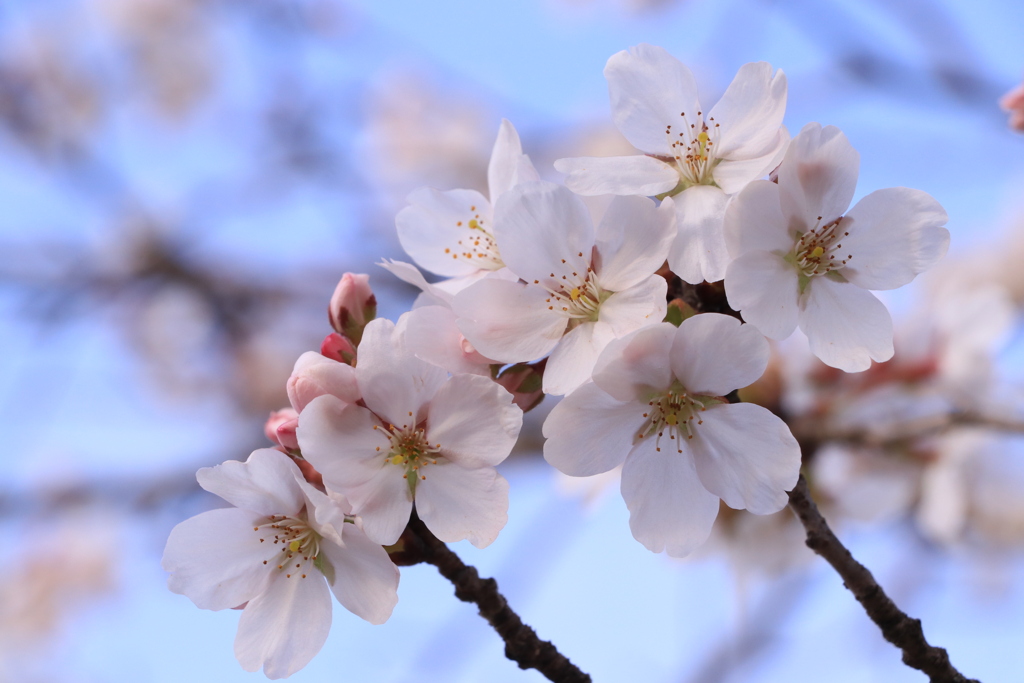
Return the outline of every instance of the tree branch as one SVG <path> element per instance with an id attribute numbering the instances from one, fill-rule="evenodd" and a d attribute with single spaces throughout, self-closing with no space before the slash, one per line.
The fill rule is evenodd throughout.
<path id="1" fill-rule="evenodd" d="M 929 675 L 931 683 L 979 683 L 974 679 L 968 679 L 952 666 L 945 649 L 930 645 L 925 638 L 920 620 L 912 618 L 899 609 L 878 584 L 869 570 L 857 561 L 831 530 L 810 495 L 806 481 L 801 475 L 795 488 L 789 493 L 790 505 L 807 531 L 806 545 L 830 564 L 843 579 L 845 587 L 852 592 L 887 640 L 902 650 L 902 662 Z"/>
<path id="2" fill-rule="evenodd" d="M 522 669 L 534 668 L 551 681 L 558 683 L 591 683 L 591 677 L 583 672 L 563 655 L 548 641 L 542 641 L 531 627 L 523 623 L 519 616 L 511 609 L 492 578 L 482 579 L 475 568 L 467 565 L 441 541 L 434 536 L 413 511 L 412 517 L 398 544 L 391 549 L 391 558 L 399 566 L 427 563 L 435 566 L 441 574 L 455 586 L 455 594 L 460 600 L 476 604 L 480 613 L 505 641 L 505 655 Z"/>

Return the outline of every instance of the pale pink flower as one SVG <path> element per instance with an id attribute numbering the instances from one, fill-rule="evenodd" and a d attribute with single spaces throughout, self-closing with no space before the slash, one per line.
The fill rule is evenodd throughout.
<path id="1" fill-rule="evenodd" d="M 686 282 L 717 281 L 723 279 L 729 259 L 721 227 L 728 197 L 742 189 L 750 181 L 767 175 L 780 161 L 790 135 L 782 125 L 787 99 L 787 80 L 781 69 L 773 75 L 771 65 L 765 62 L 744 64 L 716 106 L 705 112 L 698 99 L 696 82 L 689 69 L 661 47 L 641 44 L 612 56 L 605 67 L 614 122 L 623 135 L 647 156 L 559 159 L 555 164 L 556 169 L 567 174 L 566 185 L 575 192 L 586 195 L 608 194 L 653 196 L 674 195 L 679 231 L 668 257 L 672 270 Z"/>
<path id="2" fill-rule="evenodd" d="M 271 413 L 264 425 L 264 432 L 268 439 L 288 450 L 298 450 L 298 444 L 295 434 L 297 425 L 298 413 L 292 408 L 285 408 Z"/>
<path id="3" fill-rule="evenodd" d="M 304 353 L 297 359 L 292 374 L 287 381 L 286 390 L 290 402 L 295 411 L 300 412 L 315 398 L 321 395 L 330 394 L 347 403 L 356 403 L 360 398 L 354 370 L 350 365 L 330 359 L 316 352 L 309 351 Z"/>
<path id="4" fill-rule="evenodd" d="M 1014 130 L 1024 132 L 1024 84 L 1021 84 L 1004 95 L 999 102 L 1001 108 L 1010 114 L 1008 125 Z"/>
<path id="5" fill-rule="evenodd" d="M 726 275 L 725 285 L 730 305 L 771 339 L 785 339 L 798 327 L 807 335 L 812 352 L 826 364 L 852 373 L 867 369 L 873 360 L 881 362 L 893 356 L 893 326 L 887 308 L 868 290 L 887 290 L 904 286 L 943 257 L 949 245 L 949 232 L 943 227 L 948 215 L 928 193 L 906 188 L 889 188 L 870 193 L 844 214 L 855 192 L 860 158 L 840 129 L 811 122 L 792 140 L 778 173 L 778 183 L 754 180 L 732 201 L 726 213 L 725 230 L 732 261 Z"/>
<path id="6" fill-rule="evenodd" d="M 355 371 L 363 405 L 349 405 L 329 394 L 314 399 L 300 414 L 298 436 L 304 457 L 322 474 L 326 487 L 344 494 L 362 520 L 367 536 L 384 545 L 396 542 L 407 524 L 414 502 L 419 516 L 436 536 L 447 543 L 467 539 L 479 548 L 490 544 L 507 522 L 508 482 L 493 469 L 510 453 L 522 426 L 522 411 L 512 404 L 512 395 L 486 377 L 464 374 L 449 377 L 443 369 L 413 356 L 405 346 L 403 336 L 389 320 L 378 319 L 367 325 L 358 351 L 359 361 Z"/>
<path id="7" fill-rule="evenodd" d="M 731 507 L 765 515 L 780 510 L 789 501 L 785 492 L 796 484 L 800 467 L 800 448 L 784 422 L 766 409 L 749 403 L 729 404 L 722 396 L 754 382 L 767 368 L 769 345 L 756 329 L 721 314 L 700 314 L 684 321 L 678 329 L 668 323 L 647 327 L 609 344 L 601 355 L 592 379 L 556 405 L 544 424 L 544 457 L 558 469 L 572 476 L 592 476 L 622 465 L 621 491 L 630 513 L 630 526 L 635 538 L 651 550 L 682 558 L 706 541 L 718 512 L 720 499 Z"/>
<path id="8" fill-rule="evenodd" d="M 297 466 L 288 456 L 274 449 L 255 450 L 246 462 L 231 461 L 197 472 L 200 486 L 236 506 L 209 511 L 178 524 L 170 534 L 161 564 L 171 575 L 168 581 L 170 591 L 188 596 L 199 608 L 220 610 L 244 605 L 235 642 L 235 655 L 246 671 L 263 670 L 269 678 L 285 678 L 305 666 L 324 644 L 331 624 L 331 591 L 343 606 L 369 622 L 379 625 L 388 619 L 397 601 L 398 570 L 380 545 L 369 540 L 349 514 L 342 499 L 320 492 L 304 480 Z"/>
<path id="9" fill-rule="evenodd" d="M 369 275 L 361 274 L 345 273 L 339 282 L 329 303 L 328 314 L 331 325 L 340 334 L 344 335 L 358 345 L 364 327 L 368 322 L 376 317 L 376 298 L 369 284 Z"/>

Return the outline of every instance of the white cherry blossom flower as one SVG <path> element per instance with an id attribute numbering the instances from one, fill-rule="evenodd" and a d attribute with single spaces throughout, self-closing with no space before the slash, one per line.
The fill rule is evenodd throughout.
<path id="1" fill-rule="evenodd" d="M 787 99 L 787 81 L 781 69 L 773 75 L 771 65 L 765 62 L 744 64 L 716 106 L 704 111 L 698 99 L 696 81 L 688 68 L 661 47 L 641 44 L 612 56 L 605 67 L 614 121 L 620 132 L 646 156 L 559 159 L 555 164 L 556 169 L 567 174 L 566 185 L 578 194 L 674 195 L 678 219 L 678 235 L 667 258 L 672 270 L 687 283 L 722 280 L 729 258 L 721 229 L 728 197 L 742 189 L 749 181 L 765 176 L 779 163 L 790 135 L 782 125 Z"/>
<path id="2" fill-rule="evenodd" d="M 400 333 L 391 322 L 380 318 L 367 325 L 358 352 L 356 375 L 364 405 L 348 405 L 331 394 L 315 398 L 300 414 L 297 436 L 304 456 L 322 475 L 327 488 L 346 495 L 370 539 L 386 545 L 395 543 L 406 526 L 414 503 L 419 517 L 438 538 L 448 543 L 466 539 L 480 548 L 490 544 L 507 522 L 508 482 L 493 469 L 510 453 L 522 426 L 522 411 L 512 404 L 512 395 L 486 377 L 462 374 L 451 377 L 442 369 L 410 354 Z"/>
<path id="3" fill-rule="evenodd" d="M 317 490 L 303 479 L 298 467 L 288 456 L 274 449 L 255 450 L 246 462 L 231 461 L 197 472 L 200 486 L 236 506 L 209 511 L 178 524 L 171 532 L 163 557 L 163 568 L 171 573 L 168 583 L 172 592 L 186 595 L 200 608 L 215 610 L 244 606 L 235 643 L 235 655 L 246 671 L 263 669 L 268 678 L 285 678 L 305 666 L 323 646 L 331 624 L 331 591 L 343 606 L 369 622 L 379 625 L 388 619 L 397 601 L 398 570 L 380 545 L 370 541 L 348 513 L 343 500 Z"/>
<path id="4" fill-rule="evenodd" d="M 873 360 L 881 362 L 893 357 L 893 324 L 887 309 L 869 290 L 890 290 L 907 284 L 941 258 L 949 246 L 949 232 L 943 227 L 948 215 L 928 193 L 906 188 L 889 188 L 870 193 L 844 214 L 855 192 L 860 158 L 840 129 L 811 122 L 793 140 L 779 169 L 778 183 L 757 180 L 748 185 L 730 204 L 725 217 L 726 238 L 733 261 L 728 268 L 725 285 L 730 305 L 771 339 L 785 339 L 798 327 L 808 336 L 812 352 L 826 364 L 852 373 L 867 369 Z"/>
<path id="5" fill-rule="evenodd" d="M 664 262 L 673 234 L 673 207 L 670 199 L 657 208 L 653 201 L 642 197 L 615 197 L 595 230 L 584 201 L 564 187 L 539 180 L 516 187 L 501 199 L 497 208 L 496 234 L 508 269 L 523 281 L 485 278 L 456 294 L 452 306 L 459 318 L 459 328 L 475 349 L 489 358 L 508 363 L 532 361 L 551 353 L 544 375 L 544 393 L 566 394 L 588 379 L 600 351 L 612 340 L 647 325 L 659 323 L 665 316 L 667 283 L 655 273 Z"/>
<path id="6" fill-rule="evenodd" d="M 719 510 L 719 498 L 731 507 L 761 514 L 776 512 L 787 504 L 786 492 L 796 484 L 800 466 L 800 448 L 784 422 L 765 408 L 748 403 L 729 404 L 723 395 L 754 382 L 766 370 L 769 354 L 768 344 L 756 329 L 721 314 L 700 314 L 684 321 L 678 329 L 667 323 L 647 327 L 609 344 L 599 359 L 592 381 L 583 385 L 555 407 L 544 424 L 546 461 L 570 476 L 592 476 L 622 465 L 621 491 L 630 513 L 630 526 L 634 537 L 649 549 L 682 558 L 706 541 Z"/>

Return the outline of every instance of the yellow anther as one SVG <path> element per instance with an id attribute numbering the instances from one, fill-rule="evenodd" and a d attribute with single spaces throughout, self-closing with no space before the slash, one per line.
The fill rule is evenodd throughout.
<path id="1" fill-rule="evenodd" d="M 570 298 L 574 301 L 578 300 L 580 296 L 580 289 L 578 288 L 573 288 L 570 293 Z"/>
<path id="2" fill-rule="evenodd" d="M 294 540 L 289 543 L 289 549 L 293 552 L 297 552 L 300 547 L 302 543 L 298 540 Z"/>
<path id="3" fill-rule="evenodd" d="M 400 455 L 394 455 L 391 460 L 392 463 L 398 465 L 404 464 L 406 458 Z"/>
<path id="4" fill-rule="evenodd" d="M 468 224 L 471 229 L 477 229 L 479 228 L 479 224 L 477 220 L 475 219 L 471 219 L 468 223 Z"/>
<path id="5" fill-rule="evenodd" d="M 810 258 L 817 258 L 821 257 L 824 253 L 824 249 L 820 246 L 813 248 L 810 254 Z"/>
<path id="6" fill-rule="evenodd" d="M 678 415 L 674 413 L 669 413 L 665 418 L 665 422 L 669 425 L 674 426 L 678 424 Z"/>
<path id="7" fill-rule="evenodd" d="M 707 133 L 703 131 L 702 132 L 698 134 L 697 138 L 700 143 L 703 144 L 707 142 L 709 137 Z"/>

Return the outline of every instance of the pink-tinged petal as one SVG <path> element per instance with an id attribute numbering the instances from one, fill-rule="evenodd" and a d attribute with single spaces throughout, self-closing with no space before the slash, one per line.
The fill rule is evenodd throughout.
<path id="1" fill-rule="evenodd" d="M 608 61 L 604 73 L 608 83 L 613 119 L 620 132 L 637 148 L 648 153 L 672 156 L 671 142 L 665 128 L 670 125 L 678 132 L 701 119 L 697 115 L 700 110 L 696 82 L 690 70 L 677 59 L 662 48 L 646 44 L 641 44 L 613 55 Z"/>
<path id="2" fill-rule="evenodd" d="M 727 159 L 747 159 L 763 156 L 776 147 L 778 130 L 782 125 L 787 99 L 787 79 L 781 68 L 773 76 L 771 64 L 765 62 L 743 64 L 721 98 L 709 113 L 709 125 L 718 124 L 718 134 L 714 149 L 717 157 Z"/>
<path id="3" fill-rule="evenodd" d="M 767 341 L 755 327 L 741 323 L 733 317 L 720 314 L 710 313 L 695 316 L 683 321 L 676 334 L 670 356 L 673 372 L 689 393 L 716 396 L 723 396 L 735 389 L 746 387 L 761 377 L 767 367 L 770 351 Z"/>
<path id="4" fill-rule="evenodd" d="M 406 348 L 417 357 L 452 373 L 465 373 L 489 376 L 491 360 L 473 350 L 457 326 L 457 317 L 451 309 L 441 306 L 424 306 L 402 314 L 395 328 L 400 330 L 405 341 Z"/>
<path id="5" fill-rule="evenodd" d="M 596 385 L 619 401 L 647 401 L 651 395 L 664 392 L 670 387 L 673 380 L 671 368 L 670 353 L 676 334 L 676 328 L 669 323 L 659 323 L 641 329 L 629 335 L 610 342 L 600 356 L 594 370 L 593 379 Z"/>
<path id="6" fill-rule="evenodd" d="M 664 278 L 658 275 L 651 275 L 631 287 L 613 294 L 600 305 L 598 323 L 608 325 L 613 337 L 621 337 L 643 327 L 659 323 L 664 319 L 667 309 L 666 297 L 667 283 Z"/>
<path id="7" fill-rule="evenodd" d="M 599 322 L 586 322 L 577 326 L 565 335 L 549 356 L 543 377 L 543 393 L 554 395 L 564 395 L 574 390 L 589 379 L 600 352 L 614 337 L 610 326 Z"/>
<path id="8" fill-rule="evenodd" d="M 597 249 L 596 270 L 601 288 L 617 292 L 627 289 L 644 281 L 657 271 L 667 259 L 669 248 L 676 235 L 674 201 L 667 198 L 659 207 L 651 200 L 641 197 L 615 197 L 609 206 L 596 230 L 597 237 L 596 244 Z"/>
<path id="9" fill-rule="evenodd" d="M 719 499 L 704 488 L 696 472 L 692 455 L 684 446 L 682 453 L 677 452 L 674 441 L 662 440 L 661 452 L 656 450 L 657 445 L 654 438 L 640 443 L 627 458 L 622 471 L 621 492 L 630 514 L 630 527 L 635 539 L 653 552 L 659 553 L 663 551 L 674 557 L 684 557 L 707 541 L 719 509 Z"/>
<path id="10" fill-rule="evenodd" d="M 488 168 L 488 179 L 489 195 L 492 202 L 517 184 L 539 179 L 537 174 L 527 156 L 523 154 L 519 136 L 513 125 L 507 120 L 503 118 L 492 152 Z"/>
<path id="11" fill-rule="evenodd" d="M 264 562 L 275 555 L 276 547 L 271 543 L 259 541 L 265 535 L 253 530 L 266 521 L 266 515 L 236 508 L 226 508 L 205 512 L 180 523 L 172 529 L 163 554 L 162 567 L 172 575 L 168 578 L 168 588 L 175 593 L 185 595 L 199 608 L 217 610 L 237 607 L 252 599 L 264 590 L 270 577 L 270 572 Z"/>
<path id="12" fill-rule="evenodd" d="M 842 247 L 836 258 L 850 258 L 842 273 L 849 281 L 865 289 L 884 290 L 901 287 L 929 268 L 945 255 L 949 245 L 950 233 L 943 227 L 949 218 L 941 205 L 927 193 L 909 188 L 889 188 L 872 192 L 860 200 L 846 215 L 837 229 L 850 234 L 841 238 Z"/>
<path id="13" fill-rule="evenodd" d="M 550 294 L 541 287 L 489 278 L 476 283 L 459 293 L 453 301 L 453 309 L 458 317 L 458 326 L 472 346 L 486 357 L 509 363 L 535 360 L 549 353 L 561 338 L 567 325 L 567 319 L 550 309 Z"/>
<path id="14" fill-rule="evenodd" d="M 763 251 L 748 251 L 734 260 L 726 271 L 725 286 L 729 304 L 733 309 L 742 312 L 744 321 L 758 328 L 763 335 L 780 341 L 790 336 L 797 326 L 799 314 L 799 282 L 797 270 L 777 254 Z"/>
<path id="15" fill-rule="evenodd" d="M 693 426 L 693 437 L 688 443 L 693 454 L 696 470 L 704 487 L 734 509 L 746 509 L 755 514 L 770 514 L 782 509 L 789 502 L 786 492 L 796 485 L 801 463 L 800 447 L 785 422 L 763 407 L 747 403 L 714 406 L 700 414 L 703 424 Z"/>
<path id="16" fill-rule="evenodd" d="M 416 510 L 423 522 L 438 539 L 450 543 L 468 539 L 475 547 L 482 548 L 493 542 L 507 521 L 509 483 L 492 467 L 464 468 L 450 461 L 439 461 L 438 465 L 430 465 L 422 470 L 423 479 L 417 484 L 416 497 Z"/>
<path id="17" fill-rule="evenodd" d="M 782 213 L 778 185 L 769 181 L 755 180 L 747 185 L 729 204 L 725 210 L 723 227 L 728 251 L 732 259 L 750 251 L 759 251 L 789 253 L 794 249 L 796 238 Z"/>
<path id="18" fill-rule="evenodd" d="M 341 494 L 334 491 L 325 492 L 316 488 L 299 475 L 296 480 L 301 488 L 306 499 L 307 521 L 311 528 L 323 537 L 336 544 L 342 544 L 342 536 L 347 517 L 353 514 L 349 501 Z"/>
<path id="19" fill-rule="evenodd" d="M 548 463 L 567 475 L 579 477 L 594 475 L 609 471 L 622 464 L 633 447 L 634 438 L 644 423 L 643 413 L 646 406 L 637 403 L 617 401 L 593 383 L 586 383 L 559 402 L 546 419 L 543 426 L 544 443 L 544 456 Z"/>
<path id="20" fill-rule="evenodd" d="M 594 230 L 588 210 L 582 200 L 565 187 L 544 181 L 537 181 L 518 185 L 498 199 L 495 208 L 495 235 L 500 246 L 503 261 L 514 274 L 528 282 L 538 281 L 557 287 L 563 275 L 570 276 L 574 272 L 584 274 L 589 266 L 594 239 Z"/>
<path id="21" fill-rule="evenodd" d="M 414 265 L 399 261 L 384 259 L 378 265 L 384 268 L 403 281 L 420 289 L 422 293 L 421 297 L 425 295 L 431 298 L 430 304 L 450 306 L 453 295 L 444 289 L 432 284 L 428 283 L 420 271 Z"/>
<path id="22" fill-rule="evenodd" d="M 825 225 L 841 217 L 848 207 L 855 191 L 859 168 L 859 155 L 841 130 L 833 126 L 822 127 L 817 123 L 808 123 L 790 143 L 780 168 L 778 181 L 782 211 L 790 228 L 802 232 L 820 224 Z"/>
<path id="23" fill-rule="evenodd" d="M 372 541 L 382 545 L 390 545 L 396 543 L 407 524 L 412 510 L 413 503 L 404 466 L 389 464 L 380 468 L 370 480 L 360 486 L 349 489 L 344 493 L 352 505 L 354 513 L 362 517 L 362 529 Z"/>
<path id="24" fill-rule="evenodd" d="M 490 269 L 498 266 L 487 247 L 490 240 L 482 230 L 491 231 L 491 205 L 479 192 L 468 190 L 439 191 L 432 188 L 422 188 L 409 195 L 410 206 L 403 208 L 395 218 L 399 240 L 406 253 L 423 268 L 443 276 L 460 276 L 470 274 L 481 268 Z M 477 240 L 486 243 L 477 246 Z M 471 226 L 478 225 L 480 230 Z"/>
<path id="25" fill-rule="evenodd" d="M 396 332 L 394 324 L 387 319 L 375 319 L 367 325 L 358 349 L 358 362 L 355 372 L 363 400 L 368 408 L 391 423 L 397 426 L 418 424 L 422 420 L 425 406 L 439 386 L 447 379 L 447 372 L 440 368 L 416 357 L 405 348 L 401 334 Z"/>
<path id="26" fill-rule="evenodd" d="M 292 574 L 290 579 L 279 573 L 264 593 L 249 602 L 241 616 L 234 646 L 236 657 L 244 670 L 257 671 L 262 667 L 265 675 L 271 679 L 285 678 L 303 668 L 319 652 L 326 640 L 332 619 L 332 609 L 330 593 L 322 575 L 315 571 L 303 579 L 300 574 Z"/>
<path id="27" fill-rule="evenodd" d="M 397 590 L 399 582 L 399 570 L 392 562 L 383 547 L 368 539 L 362 530 L 351 524 L 344 527 L 344 547 L 331 543 L 321 543 L 320 550 L 326 567 L 328 562 L 333 575 L 328 577 L 330 588 L 340 603 L 351 612 L 373 624 L 381 624 L 387 621 L 398 601 Z"/>
<path id="28" fill-rule="evenodd" d="M 713 177 L 715 182 L 726 194 L 731 195 L 741 191 L 747 184 L 767 175 L 781 163 L 790 139 L 788 130 L 782 128 L 777 131 L 776 140 L 765 155 L 747 159 L 726 159 L 720 160 L 713 170 Z"/>
<path id="29" fill-rule="evenodd" d="M 299 470 L 291 458 L 277 450 L 269 448 L 254 451 L 245 462 L 228 461 L 214 467 L 199 469 L 196 478 L 202 488 L 222 498 L 236 507 L 266 515 L 294 515 L 300 511 L 304 503 L 301 491 L 294 481 L 293 474 Z"/>
<path id="30" fill-rule="evenodd" d="M 294 409 L 301 412 L 310 401 L 323 394 L 331 394 L 348 403 L 357 403 L 361 398 L 354 369 L 350 365 L 333 360 L 313 351 L 307 351 L 300 356 L 286 385 L 287 394 Z"/>
<path id="31" fill-rule="evenodd" d="M 673 190 L 680 181 L 679 173 L 675 167 L 653 157 L 641 155 L 618 157 L 589 157 L 556 159 L 554 166 L 557 171 L 566 174 L 565 183 L 568 188 L 580 195 L 593 196 L 606 194 L 652 196 Z"/>
<path id="32" fill-rule="evenodd" d="M 384 466 L 383 461 L 390 449 L 390 442 L 385 430 L 369 410 L 360 406 L 346 405 L 330 395 L 314 399 L 300 415 L 297 433 L 303 456 L 323 476 L 325 484 L 331 489 L 346 494 L 351 489 L 367 482 Z"/>
<path id="33" fill-rule="evenodd" d="M 487 377 L 475 375 L 457 375 L 450 378 L 438 391 L 430 404 L 427 419 L 426 437 L 431 445 L 440 444 L 441 451 L 446 458 L 464 467 L 495 466 L 506 458 L 515 444 L 522 426 L 522 410 L 512 403 L 512 395 Z"/>
<path id="34" fill-rule="evenodd" d="M 692 186 L 674 198 L 677 214 L 677 236 L 669 252 L 668 261 L 673 272 L 686 282 L 696 285 L 704 281 L 713 282 L 723 280 L 729 260 L 723 229 L 723 221 L 728 198 L 720 188 L 704 185 Z"/>
<path id="35" fill-rule="evenodd" d="M 799 325 L 808 338 L 812 353 L 827 365 L 849 372 L 858 372 L 868 369 L 872 361 L 883 362 L 893 357 L 893 329 L 891 317 L 884 304 L 868 291 L 850 283 L 836 282 L 827 277 L 812 278 L 802 298 Z"/>

